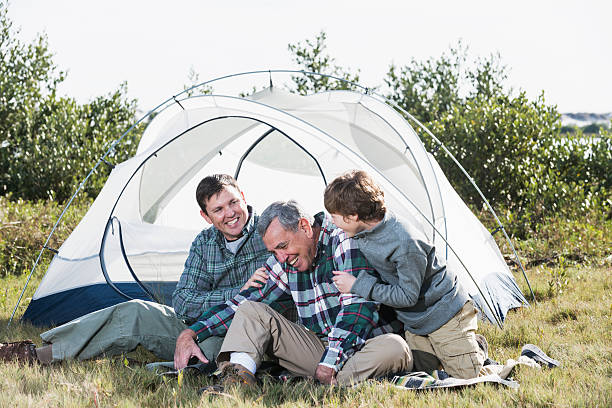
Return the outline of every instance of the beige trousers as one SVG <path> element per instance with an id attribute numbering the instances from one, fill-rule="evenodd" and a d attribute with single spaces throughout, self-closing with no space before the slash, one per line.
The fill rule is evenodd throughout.
<path id="1" fill-rule="evenodd" d="M 228 361 L 230 352 L 245 352 L 260 366 L 265 354 L 275 357 L 280 365 L 295 374 L 301 376 L 313 376 L 325 349 L 325 343 L 313 332 L 300 325 L 290 321 L 265 304 L 250 301 L 242 304 L 237 311 L 223 343 L 217 362 Z M 385 334 L 367 340 L 364 346 L 352 356 L 348 360 L 337 374 L 336 379 L 340 385 L 350 385 L 372 377 L 376 377 L 412 369 L 412 354 L 403 338 L 395 334 Z"/>
<path id="2" fill-rule="evenodd" d="M 468 301 L 458 313 L 439 329 L 426 336 L 419 336 L 406 331 L 405 336 L 414 358 L 414 370 L 430 373 L 441 366 L 451 376 L 464 379 L 474 378 L 478 376 L 486 357 L 476 341 L 475 334 L 477 327 L 477 312 L 472 302 Z"/>

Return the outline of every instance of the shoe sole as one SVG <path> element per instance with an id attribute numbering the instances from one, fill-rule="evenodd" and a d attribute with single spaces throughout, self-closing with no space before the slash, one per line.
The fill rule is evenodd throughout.
<path id="1" fill-rule="evenodd" d="M 548 356 L 538 347 L 532 344 L 526 344 L 521 351 L 521 356 L 525 355 L 526 356 L 540 363 L 545 363 L 549 369 L 550 368 L 558 367 L 562 364 L 560 362 Z"/>

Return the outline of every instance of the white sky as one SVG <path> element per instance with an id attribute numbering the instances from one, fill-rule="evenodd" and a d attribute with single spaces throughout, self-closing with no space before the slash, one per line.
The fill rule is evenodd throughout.
<path id="1" fill-rule="evenodd" d="M 227 74 L 262 69 L 296 69 L 286 45 L 314 37 L 322 30 L 326 31 L 329 54 L 335 57 L 337 64 L 353 70 L 360 69 L 362 84 L 368 86 L 381 85 L 391 62 L 401 66 L 414 58 L 418 60 L 437 57 L 460 39 L 470 48 L 470 56 L 485 56 L 497 51 L 510 69 L 509 85 L 524 89 L 532 99 L 544 89 L 547 102 L 558 106 L 560 112 L 612 112 L 612 0 L 557 1 L 439 0 L 420 1 L 356 0 L 267 1 L 255 0 L 213 1 L 178 0 L 174 1 L 107 0 L 103 1 L 71 0 L 13 0 L 9 5 L 9 17 L 21 30 L 21 40 L 31 41 L 37 33 L 46 33 L 56 64 L 69 74 L 60 91 L 83 102 L 115 90 L 121 82 L 127 81 L 129 97 L 138 98 L 140 109 L 147 110 L 182 90 L 192 66 L 202 81 Z"/>

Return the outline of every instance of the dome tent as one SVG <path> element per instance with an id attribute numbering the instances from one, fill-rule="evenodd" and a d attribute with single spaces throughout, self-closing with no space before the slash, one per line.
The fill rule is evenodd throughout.
<path id="1" fill-rule="evenodd" d="M 93 311 L 133 298 L 152 300 L 171 305 L 171 294 L 180 275 L 192 241 L 199 231 L 207 226 L 200 216 L 193 194 L 200 179 L 212 173 L 227 173 L 235 176 L 244 192 L 248 203 L 261 211 L 274 200 L 294 198 L 313 214 L 323 209 L 323 191 L 327 182 L 349 169 L 364 169 L 383 187 L 388 207 L 397 214 L 412 221 L 435 244 L 440 255 L 456 272 L 478 307 L 488 319 L 501 325 L 508 310 L 527 303 L 508 268 L 492 236 L 471 212 L 452 188 L 433 157 L 425 149 L 417 134 L 399 113 L 378 96 L 369 92 L 331 91 L 305 96 L 294 95 L 273 86 L 248 97 L 205 95 L 172 99 L 158 111 L 144 132 L 134 157 L 114 167 L 105 185 L 87 213 L 56 254 L 22 318 L 38 325 L 60 324 Z"/>

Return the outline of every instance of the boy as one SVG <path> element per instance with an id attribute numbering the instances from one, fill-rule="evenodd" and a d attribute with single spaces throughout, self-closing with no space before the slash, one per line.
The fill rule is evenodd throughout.
<path id="1" fill-rule="evenodd" d="M 353 239 L 368 261 L 374 266 L 379 276 L 362 273 L 356 278 L 348 273 L 335 271 L 334 282 L 342 293 L 354 293 L 368 300 L 373 300 L 395 308 L 399 318 L 405 325 L 405 336 L 414 358 L 414 370 L 430 373 L 441 365 L 448 374 L 457 378 L 473 378 L 478 376 L 486 357 L 486 340 L 475 332 L 477 328 L 477 312 L 468 295 L 457 280 L 455 273 L 447 268 L 436 256 L 434 247 L 421 232 L 405 221 L 396 217 L 386 209 L 383 192 L 366 172 L 353 170 L 335 179 L 325 190 L 324 205 L 338 227 L 342 229 Z"/>

